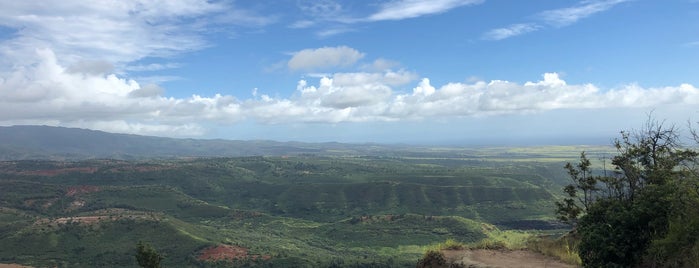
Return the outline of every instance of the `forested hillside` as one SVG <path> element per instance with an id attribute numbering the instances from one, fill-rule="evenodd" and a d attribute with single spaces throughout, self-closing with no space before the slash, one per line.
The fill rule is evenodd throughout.
<path id="1" fill-rule="evenodd" d="M 30 160 L 0 162 L 0 214 L 2 227 L 0 263 L 17 263 L 33 265 L 90 266 L 135 265 L 134 252 L 137 242 L 142 239 L 164 254 L 164 265 L 215 266 L 216 262 L 206 260 L 216 252 L 227 252 L 228 261 L 240 264 L 322 266 L 337 264 L 345 266 L 379 264 L 390 266 L 414 265 L 425 246 L 450 239 L 466 242 L 476 242 L 489 236 L 494 230 L 545 229 L 561 228 L 553 219 L 555 194 L 566 181 L 561 159 L 571 159 L 572 154 L 556 155 L 552 147 L 549 158 L 518 159 L 512 151 L 509 158 L 369 157 L 337 157 L 327 156 L 211 158 L 127 161 L 119 160 L 90 160 L 77 162 Z"/>

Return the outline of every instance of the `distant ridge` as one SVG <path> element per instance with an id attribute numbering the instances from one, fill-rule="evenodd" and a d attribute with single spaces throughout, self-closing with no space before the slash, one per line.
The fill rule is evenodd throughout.
<path id="1" fill-rule="evenodd" d="M 186 139 L 169 138 L 126 134 L 118 134 L 86 129 L 46 126 L 23 125 L 19 126 L 0 127 L 0 160 L 52 159 L 57 160 L 75 160 L 97 158 L 130 159 L 151 158 L 200 157 L 270 156 L 312 154 L 322 154 L 332 152 L 349 150 L 353 152 L 369 150 L 376 146 L 364 145 L 353 145 L 337 143 L 311 143 L 291 142 L 257 141 Z M 391 146 L 381 146 L 385 149 Z"/>

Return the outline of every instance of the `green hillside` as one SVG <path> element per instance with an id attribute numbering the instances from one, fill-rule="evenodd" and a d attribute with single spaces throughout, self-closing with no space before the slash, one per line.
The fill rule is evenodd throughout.
<path id="1" fill-rule="evenodd" d="M 486 237 L 493 224 L 503 229 L 552 228 L 554 194 L 566 180 L 558 160 L 529 162 L 511 158 L 434 158 L 400 157 L 343 157 L 293 156 L 287 157 L 196 158 L 191 159 L 134 161 L 110 160 L 90 160 L 75 162 L 29 160 L 0 162 L 0 262 L 59 267 L 136 266 L 133 255 L 137 241 L 145 241 L 164 254 L 166 266 L 215 266 L 233 262 L 241 265 L 344 266 L 366 265 L 413 266 L 425 246 L 451 238 L 464 242 L 476 242 Z M 198 259 L 208 249 L 236 250 L 245 254 L 223 262 L 210 262 Z"/>

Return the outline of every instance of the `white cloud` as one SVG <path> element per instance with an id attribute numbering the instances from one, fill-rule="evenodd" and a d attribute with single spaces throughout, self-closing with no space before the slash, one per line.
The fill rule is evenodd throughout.
<path id="1" fill-rule="evenodd" d="M 79 61 L 68 67 L 67 72 L 74 73 L 92 74 L 97 75 L 105 74 L 110 73 L 114 70 L 114 66 L 110 63 L 105 61 L 98 61 L 100 60 L 93 61 L 86 60 L 82 61 Z"/>
<path id="2" fill-rule="evenodd" d="M 591 15 L 605 11 L 613 7 L 618 4 L 629 1 L 630 0 L 586 0 L 588 1 L 583 1 L 577 6 L 559 9 L 545 11 L 539 14 L 542 19 L 552 24 L 552 25 L 560 27 L 569 25 L 574 23 L 581 19 L 591 16 Z"/>
<path id="3" fill-rule="evenodd" d="M 168 98 L 161 96 L 163 89 L 156 85 L 141 86 L 136 81 L 120 78 L 113 74 L 82 73 L 70 72 L 59 64 L 54 53 L 48 49 L 37 50 L 31 60 L 32 64 L 18 68 L 10 72 L 2 72 L 0 82 L 0 121 L 11 122 L 59 123 L 63 125 L 82 124 L 99 126 L 101 122 L 124 121 L 134 126 L 149 125 L 153 130 L 159 125 L 168 126 L 192 125 L 186 122 L 205 120 L 215 122 L 235 122 L 243 118 L 239 102 L 231 96 L 216 95 L 212 97 L 193 96 L 189 98 Z M 188 127 L 179 130 L 195 129 Z"/>
<path id="4" fill-rule="evenodd" d="M 539 25 L 531 23 L 522 23 L 520 24 L 514 24 L 507 27 L 490 30 L 483 35 L 483 39 L 490 40 L 500 40 L 520 35 L 538 30 L 541 28 Z"/>
<path id="5" fill-rule="evenodd" d="M 164 89 L 161 87 L 155 84 L 149 84 L 144 86 L 137 89 L 132 90 L 129 94 L 130 97 L 139 98 L 156 97 L 160 96 L 164 93 Z"/>
<path id="6" fill-rule="evenodd" d="M 575 6 L 571 7 L 542 11 L 533 17 L 543 21 L 550 26 L 559 27 L 567 26 L 577 22 L 579 20 L 601 12 L 607 11 L 616 5 L 631 0 L 583 0 Z M 506 27 L 493 29 L 483 34 L 482 38 L 486 40 L 501 40 L 520 35 L 540 30 L 543 28 L 542 25 L 535 23 L 517 23 Z"/>
<path id="7" fill-rule="evenodd" d="M 289 26 L 289 28 L 298 29 L 302 29 L 310 27 L 316 24 L 316 22 L 309 20 L 300 20 L 293 23 Z"/>
<path id="8" fill-rule="evenodd" d="M 206 134 L 206 129 L 200 125 L 194 124 L 162 124 L 132 123 L 121 120 L 115 120 L 113 121 L 97 121 L 83 122 L 85 121 L 69 122 L 61 125 L 61 126 L 93 129 L 116 133 L 120 133 L 144 135 L 155 136 L 178 137 L 196 137 Z"/>
<path id="9" fill-rule="evenodd" d="M 353 65 L 359 60 L 364 57 L 364 53 L 359 52 L 355 49 L 345 46 L 340 46 L 336 47 L 325 47 L 314 49 L 305 49 L 300 51 L 294 52 L 292 57 L 287 64 L 288 68 L 293 71 L 301 70 L 306 71 L 318 70 L 336 67 L 345 67 Z"/>
<path id="10" fill-rule="evenodd" d="M 371 64 L 367 64 L 362 66 L 362 69 L 372 71 L 381 71 L 388 70 L 395 67 L 401 65 L 396 61 L 391 60 L 381 58 L 374 60 Z"/>
<path id="11" fill-rule="evenodd" d="M 1 66 L 26 65 L 25 56 L 31 56 L 36 48 L 49 48 L 57 55 L 62 64 L 71 65 L 81 61 L 104 61 L 117 66 L 146 57 L 164 57 L 203 48 L 207 45 L 201 33 L 203 28 L 214 28 L 228 24 L 263 23 L 268 19 L 264 17 L 251 15 L 247 12 L 222 3 L 199 0 L 148 1 L 142 0 L 108 1 L 88 1 L 67 0 L 48 3 L 38 1 L 0 1 L 0 26 L 17 30 L 15 37 L 0 42 L 1 63 L 10 63 Z M 233 20 L 225 17 L 231 14 L 244 14 L 248 15 L 235 17 L 240 19 Z"/>
<path id="12" fill-rule="evenodd" d="M 655 108 L 673 106 L 691 106 L 699 104 L 699 89 L 689 84 L 684 84 L 674 87 L 652 88 L 643 88 L 636 85 L 629 85 L 604 91 L 591 84 L 569 85 L 555 73 L 547 73 L 542 80 L 522 84 L 501 80 L 494 80 L 489 82 L 479 81 L 470 84 L 460 83 L 449 83 L 438 88 L 430 84 L 429 78 L 421 80 L 410 94 L 389 93 L 389 88 L 385 81 L 377 80 L 367 82 L 361 87 L 356 84 L 349 83 L 345 86 L 336 81 L 345 74 L 335 74 L 332 78 L 324 77 L 319 80 L 318 86 L 310 85 L 303 79 L 297 87 L 300 96 L 289 98 L 265 98 L 264 102 L 248 104 L 252 107 L 264 107 L 264 110 L 257 110 L 248 116 L 264 122 L 274 123 L 285 122 L 358 122 L 411 120 L 433 118 L 466 117 L 476 117 L 509 114 L 533 113 L 559 109 Z M 283 114 L 285 110 L 292 111 L 287 115 Z M 364 80 L 358 79 L 353 81 L 359 82 Z"/>
<path id="13" fill-rule="evenodd" d="M 426 15 L 441 13 L 460 6 L 479 4 L 485 1 L 483 0 L 400 0 L 396 1 L 390 1 L 382 5 L 379 11 L 368 17 L 368 21 L 398 20 L 414 18 Z"/>
<path id="14" fill-rule="evenodd" d="M 432 85 L 429 79 L 425 78 L 415 84 L 410 92 L 403 88 L 416 80 L 416 74 L 404 70 L 376 72 L 336 73 L 319 78 L 316 85 L 304 80 L 300 80 L 293 95 L 272 97 L 259 91 L 250 98 L 241 100 L 229 95 L 193 96 L 186 98 L 162 97 L 163 89 L 155 85 L 142 86 L 135 81 L 121 78 L 113 74 L 79 73 L 69 71 L 58 63 L 51 49 L 36 50 L 30 65 L 0 74 L 0 125 L 15 122 L 85 127 L 118 132 L 173 136 L 187 136 L 200 135 L 206 131 L 202 125 L 221 124 L 233 124 L 246 120 L 272 124 L 305 123 L 374 122 L 441 119 L 544 112 L 552 110 L 634 108 L 695 107 L 699 104 L 699 89 L 691 84 L 654 88 L 645 88 L 634 84 L 603 90 L 591 84 L 568 84 L 555 73 L 546 73 L 541 80 L 522 83 L 500 80 L 451 83 L 439 86 Z"/>
<path id="15" fill-rule="evenodd" d="M 30 1 L 0 2 L 0 26 L 16 30 L 10 39 L 0 41 L 0 124 L 14 123 L 59 125 L 91 128 L 117 132 L 173 136 L 192 136 L 205 134 L 203 125 L 232 124 L 247 120 L 265 123 L 300 123 L 377 122 L 529 113 L 560 109 L 648 108 L 699 105 L 699 89 L 689 84 L 668 87 L 650 88 L 634 85 L 602 90 L 591 84 L 570 85 L 554 73 L 545 74 L 540 81 L 521 83 L 500 80 L 432 85 L 428 78 L 419 79 L 416 73 L 397 68 L 398 63 L 380 59 L 360 67 L 361 72 L 332 72 L 334 68 L 355 66 L 365 55 L 356 49 L 345 46 L 308 49 L 295 52 L 285 64 L 290 70 L 328 72 L 311 76 L 314 81 L 301 80 L 292 96 L 270 96 L 258 90 L 250 99 L 239 99 L 231 95 L 215 94 L 211 96 L 165 97 L 163 88 L 156 83 L 178 78 L 170 76 L 154 76 L 135 79 L 124 78 L 123 71 L 154 71 L 180 67 L 175 63 L 134 64 L 139 59 L 172 55 L 202 48 L 207 44 L 198 31 L 208 25 L 224 22 L 257 25 L 267 23 L 272 19 L 252 16 L 250 12 L 233 10 L 226 3 L 201 0 L 88 2 L 67 0 L 47 5 Z M 479 1 L 394 1 L 383 6 L 376 19 L 398 19 L 432 14 Z M 564 10 L 555 16 L 548 13 L 552 21 L 572 22 L 604 9 L 597 5 L 586 9 Z M 328 14 L 340 10 L 329 2 L 329 7 L 315 6 L 313 12 Z M 527 31 L 527 25 L 521 27 L 497 36 L 504 38 Z M 243 14 L 240 18 L 226 17 L 225 14 Z M 602 2 L 585 1 L 580 7 Z"/>
<path id="16" fill-rule="evenodd" d="M 395 71 L 388 70 L 382 73 L 378 72 L 368 73 L 369 72 L 354 73 L 338 73 L 333 76 L 334 85 L 347 86 L 358 86 L 370 84 L 383 84 L 391 86 L 397 86 L 409 83 L 417 79 L 417 74 L 403 70 Z"/>
<path id="17" fill-rule="evenodd" d="M 349 32 L 353 32 L 356 31 L 355 29 L 342 25 L 339 26 L 331 27 L 316 32 L 317 37 L 325 38 Z"/>

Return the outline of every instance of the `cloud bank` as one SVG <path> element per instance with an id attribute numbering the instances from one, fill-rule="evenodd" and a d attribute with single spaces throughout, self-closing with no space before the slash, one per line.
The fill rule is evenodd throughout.
<path id="1" fill-rule="evenodd" d="M 234 124 L 246 120 L 267 124 L 410 121 L 534 113 L 560 109 L 651 108 L 670 106 L 699 106 L 699 89 L 691 84 L 654 88 L 647 88 L 632 84 L 609 89 L 601 89 L 592 84 L 568 84 L 555 73 L 547 73 L 538 81 L 519 83 L 502 80 L 478 81 L 471 83 L 450 83 L 435 87 L 427 77 L 415 82 L 417 74 L 402 70 L 392 70 L 347 73 L 335 73 L 320 77 L 317 81 L 300 80 L 291 96 L 272 96 L 261 93 L 242 99 L 229 95 L 193 96 L 186 98 L 163 97 L 163 89 L 156 85 L 140 85 L 137 81 L 121 78 L 114 74 L 75 72 L 59 64 L 54 53 L 49 49 L 35 50 L 33 63 L 3 75 L 0 81 L 0 122 L 4 124 L 25 123 L 90 127 L 109 131 L 172 136 L 193 136 L 205 134 L 205 124 Z"/>

